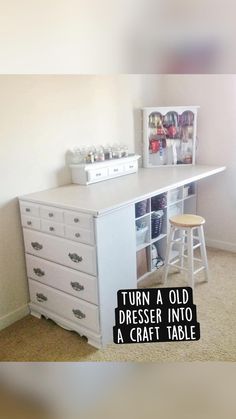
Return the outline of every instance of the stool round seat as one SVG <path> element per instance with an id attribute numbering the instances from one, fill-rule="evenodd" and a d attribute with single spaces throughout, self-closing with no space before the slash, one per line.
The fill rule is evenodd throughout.
<path id="1" fill-rule="evenodd" d="M 204 269 L 206 281 L 208 281 L 208 265 L 205 242 L 203 226 L 206 220 L 202 217 L 194 214 L 183 214 L 181 215 L 177 215 L 170 217 L 170 228 L 168 236 L 165 261 L 165 265 L 163 275 L 164 282 L 166 281 L 170 267 L 174 267 L 179 269 L 179 271 L 185 271 L 188 275 L 189 285 L 194 289 L 194 276 Z M 199 248 L 201 258 L 194 256 L 194 251 Z M 201 263 L 201 266 L 195 269 L 195 263 Z M 187 261 L 187 267 L 184 262 Z"/>
<path id="2" fill-rule="evenodd" d="M 169 220 L 171 225 L 178 227 L 191 227 L 189 228 L 197 227 L 204 224 L 205 223 L 205 219 L 202 217 L 197 215 L 191 214 L 182 214 L 184 215 L 180 215 L 172 216 Z"/>

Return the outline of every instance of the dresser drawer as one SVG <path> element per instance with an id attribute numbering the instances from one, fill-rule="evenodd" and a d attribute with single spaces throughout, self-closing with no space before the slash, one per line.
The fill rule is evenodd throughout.
<path id="1" fill-rule="evenodd" d="M 22 226 L 25 227 L 33 229 L 40 230 L 41 223 L 39 218 L 35 218 L 26 216 L 27 215 L 22 215 L 21 218 L 22 222 Z"/>
<path id="2" fill-rule="evenodd" d="M 52 288 L 33 280 L 29 280 L 29 286 L 31 302 L 32 302 L 59 315 L 64 318 L 70 320 L 94 331 L 99 333 L 99 314 L 97 306 L 82 300 L 78 298 L 74 297 Z"/>
<path id="3" fill-rule="evenodd" d="M 123 170 L 123 165 L 119 164 L 118 165 L 109 167 L 108 170 L 108 175 L 110 176 L 114 176 L 114 175 L 122 173 L 124 169 Z"/>
<path id="4" fill-rule="evenodd" d="M 88 173 L 88 181 L 93 181 L 98 180 L 102 178 L 104 178 L 108 176 L 108 168 L 102 168 L 94 170 L 90 170 L 86 173 Z"/>
<path id="5" fill-rule="evenodd" d="M 65 237 L 66 237 L 73 240 L 78 241 L 83 243 L 94 244 L 94 235 L 93 231 L 88 230 L 77 227 L 69 226 L 65 226 Z"/>
<path id="6" fill-rule="evenodd" d="M 46 219 L 59 223 L 63 223 L 63 210 L 58 209 L 53 207 L 40 206 L 40 217 Z"/>
<path id="7" fill-rule="evenodd" d="M 23 201 L 21 201 L 20 204 L 20 210 L 22 215 L 32 216 L 35 217 L 39 217 L 40 213 L 39 212 L 39 205 L 25 202 Z"/>
<path id="8" fill-rule="evenodd" d="M 65 239 L 48 235 L 44 233 L 24 229 L 24 239 L 26 252 L 69 267 L 94 275 L 96 275 L 96 251 L 94 247 L 84 244 L 75 242 Z"/>
<path id="9" fill-rule="evenodd" d="M 134 162 L 127 163 L 124 165 L 124 169 L 126 172 L 133 171 L 135 171 L 133 172 L 137 171 L 138 167 L 138 162 L 136 161 L 132 161 Z"/>
<path id="10" fill-rule="evenodd" d="M 95 304 L 99 303 L 98 302 L 97 289 L 97 281 L 96 277 L 91 276 L 75 270 L 54 263 L 32 255 L 26 254 L 27 274 L 29 278 L 34 279 L 48 285 Z"/>
<path id="11" fill-rule="evenodd" d="M 81 227 L 85 229 L 93 230 L 93 217 L 90 215 L 83 213 L 76 212 L 70 211 L 66 211 L 64 212 L 65 224 Z"/>
<path id="12" fill-rule="evenodd" d="M 53 234 L 55 235 L 64 236 L 64 227 L 62 224 L 51 222 L 53 221 L 41 220 L 41 227 L 42 231 L 46 232 L 47 233 Z"/>

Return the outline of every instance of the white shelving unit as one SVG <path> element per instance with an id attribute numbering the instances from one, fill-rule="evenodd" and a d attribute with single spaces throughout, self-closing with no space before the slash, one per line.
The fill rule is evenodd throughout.
<path id="1" fill-rule="evenodd" d="M 167 240 L 167 236 L 169 232 L 169 218 L 174 215 L 186 213 L 196 213 L 196 183 L 192 182 L 192 183 L 170 190 L 166 193 L 153 196 L 144 201 L 137 202 L 135 205 L 135 216 L 136 236 L 138 233 L 137 229 L 143 222 L 143 227 L 149 227 L 142 243 L 139 242 L 136 247 L 137 277 L 138 283 L 151 273 L 162 267 L 163 265 L 158 268 L 153 266 L 152 257 L 152 246 L 156 246 L 157 253 L 164 263 Z M 152 214 L 159 210 L 162 210 L 164 214 L 163 216 L 161 229 L 158 235 L 153 234 L 152 227 Z M 163 198 L 162 204 L 153 209 L 152 201 L 158 198 Z M 173 248 L 172 255 L 172 260 L 176 257 L 178 253 L 177 249 Z M 164 205 L 164 201 L 166 201 L 166 205 Z M 146 203 L 146 211 L 145 208 L 145 201 Z M 142 215 L 139 214 L 143 211 Z"/>

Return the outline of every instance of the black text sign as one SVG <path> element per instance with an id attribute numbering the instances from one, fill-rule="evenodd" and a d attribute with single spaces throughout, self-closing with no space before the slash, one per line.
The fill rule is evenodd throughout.
<path id="1" fill-rule="evenodd" d="M 191 287 L 181 288 L 162 288 L 140 289 L 132 289 L 120 290 L 117 292 L 118 306 L 115 310 L 115 315 L 116 323 L 113 329 L 113 341 L 118 344 L 127 343 L 141 343 L 179 341 L 192 341 L 200 339 L 200 326 L 197 322 L 196 307 L 193 303 Z"/>

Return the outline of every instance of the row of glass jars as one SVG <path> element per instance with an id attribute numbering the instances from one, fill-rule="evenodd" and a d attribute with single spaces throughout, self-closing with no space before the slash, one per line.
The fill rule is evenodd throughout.
<path id="1" fill-rule="evenodd" d="M 88 146 L 76 147 L 72 150 L 69 151 L 69 159 L 71 164 L 92 163 L 97 162 L 101 162 L 106 160 L 115 159 L 129 156 L 128 147 L 125 145 L 119 144 L 115 144 L 111 146 L 110 145 L 104 146 Z"/>

